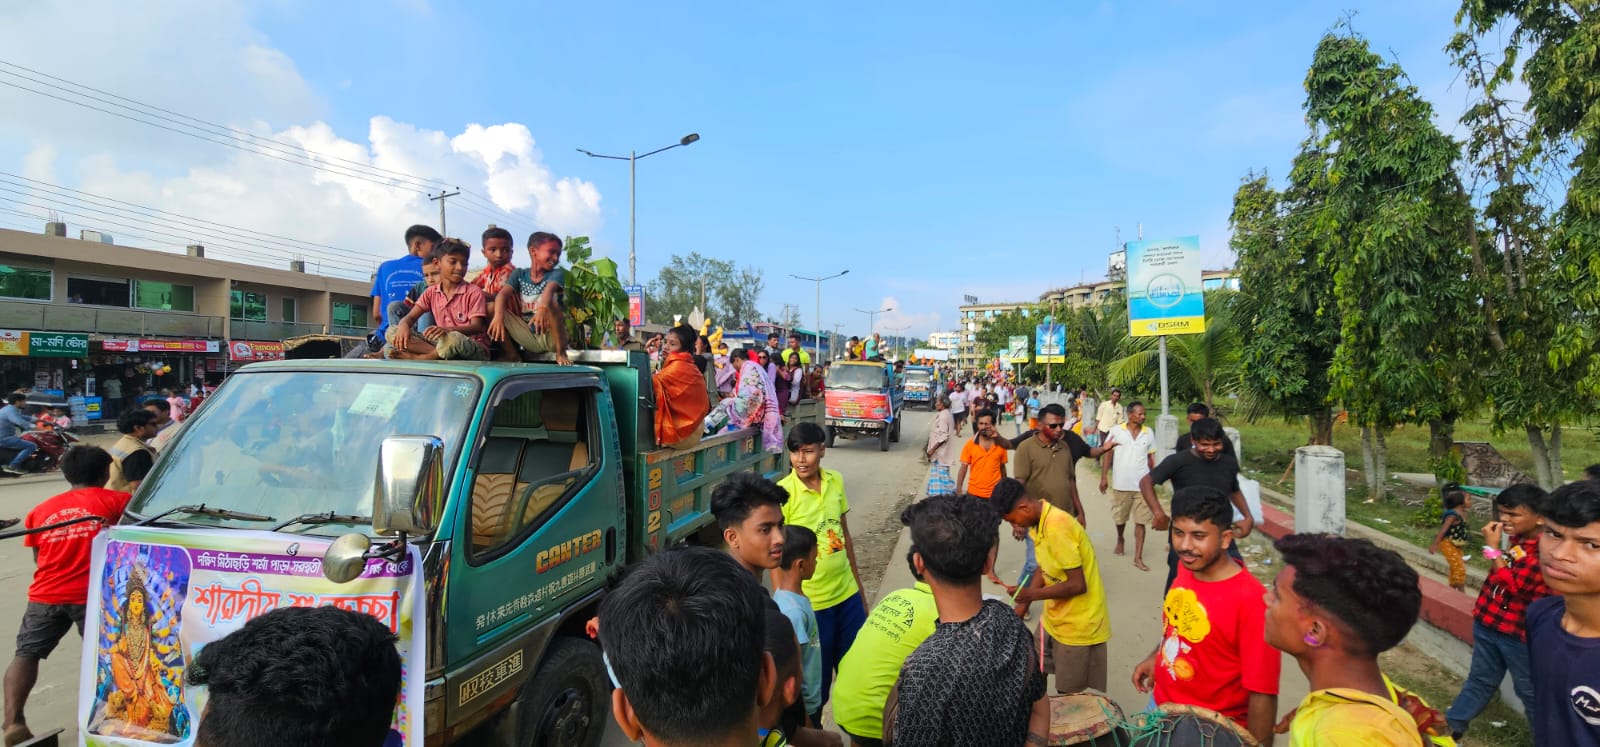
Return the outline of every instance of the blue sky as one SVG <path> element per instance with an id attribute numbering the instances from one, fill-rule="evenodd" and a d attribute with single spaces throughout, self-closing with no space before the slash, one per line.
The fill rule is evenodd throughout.
<path id="1" fill-rule="evenodd" d="M 1457 4 L 1430 0 L 1358 2 L 723 3 L 313 2 L 283 0 L 213 8 L 195 16 L 188 34 L 232 39 L 213 60 L 246 43 L 255 50 L 236 64 L 250 86 L 232 86 L 224 63 L 208 66 L 171 51 L 182 39 L 128 40 L 111 32 L 138 10 L 107 2 L 106 37 L 127 56 L 76 61 L 71 49 L 43 43 L 0 53 L 1 58 L 197 116 L 282 132 L 324 121 L 334 144 L 372 145 L 374 116 L 453 136 L 473 124 L 521 123 L 537 144 L 516 173 L 569 181 L 572 211 L 537 214 L 590 232 L 601 250 L 626 263 L 629 181 L 626 163 L 585 158 L 576 148 L 612 153 L 655 149 L 693 131 L 704 139 L 639 163 L 639 272 L 647 281 L 671 254 L 694 251 L 759 267 L 767 276 L 762 309 L 797 303 L 808 325 L 815 315 L 813 285 L 787 276 L 851 272 L 824 285 L 824 323 L 864 332 L 867 317 L 850 309 L 894 304 L 896 312 L 878 316 L 879 329 L 909 324 L 916 335 L 952 326 L 963 294 L 994 301 L 1034 298 L 1046 289 L 1101 277 L 1119 226 L 1123 238 L 1200 234 L 1209 267 L 1228 264 L 1227 213 L 1240 176 L 1253 167 L 1281 175 L 1303 134 L 1300 85 L 1317 39 L 1349 11 L 1374 48 L 1400 62 L 1452 130 L 1466 95 L 1444 53 Z M 3 170 L 48 175 L 57 183 L 178 200 L 185 190 L 207 191 L 196 164 L 235 174 L 214 148 L 80 112 L 62 125 L 39 103 L 46 127 L 0 126 Z M 375 257 L 394 252 L 399 239 L 384 235 L 325 233 L 314 196 L 293 205 L 294 226 L 260 201 L 277 199 L 240 175 L 249 206 L 232 206 L 214 194 L 193 206 L 236 216 L 236 224 L 326 240 Z M 411 197 L 379 211 L 384 221 L 436 217 L 434 204 Z M 451 233 L 476 234 L 482 215 L 453 213 Z M 11 9 L 13 24 L 45 26 L 51 14 Z M 518 235 L 546 226 L 504 220 Z M 331 211 L 346 208 L 344 197 L 319 201 Z M 582 184 L 597 192 L 597 204 L 584 202 Z M 179 14 L 185 1 L 156 3 Z"/>

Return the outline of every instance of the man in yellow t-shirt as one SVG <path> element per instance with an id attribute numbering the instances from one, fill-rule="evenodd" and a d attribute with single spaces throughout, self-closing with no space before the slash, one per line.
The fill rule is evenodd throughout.
<path id="1" fill-rule="evenodd" d="M 1085 530 L 1071 514 L 1027 493 L 1023 484 L 1014 478 L 1003 478 L 996 486 L 990 498 L 992 508 L 1016 528 L 1027 529 L 1034 544 L 1038 568 L 1031 580 L 1018 589 L 1011 587 L 1019 606 L 1045 600 L 1041 625 L 1053 643 L 1046 656 L 1047 663 L 1053 659 L 1057 692 L 1067 694 L 1091 688 L 1105 692 L 1108 678 L 1107 644 L 1111 635 L 1109 614 L 1093 548 Z"/>
<path id="2" fill-rule="evenodd" d="M 857 645 L 853 645 L 840 663 L 833 703 L 833 713 L 836 723 L 850 738 L 853 744 L 869 747 L 881 745 L 884 706 L 908 655 L 936 630 L 938 612 L 930 587 L 919 577 L 913 588 L 893 591 L 878 603 L 857 635 Z"/>
<path id="3" fill-rule="evenodd" d="M 815 611 L 822 652 L 821 703 L 827 703 L 832 676 L 866 619 L 868 609 L 863 595 L 852 543 L 845 516 L 849 509 L 841 474 L 821 467 L 827 435 L 820 425 L 808 421 L 796 424 L 789 432 L 786 443 L 792 467 L 791 473 L 777 482 L 790 495 L 783 507 L 784 523 L 807 527 L 817 535 L 818 556 L 813 577 L 803 583 L 802 589 Z"/>

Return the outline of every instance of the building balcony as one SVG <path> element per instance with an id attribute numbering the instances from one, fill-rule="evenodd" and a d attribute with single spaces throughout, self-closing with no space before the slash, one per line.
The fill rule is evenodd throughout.
<path id="1" fill-rule="evenodd" d="M 224 335 L 226 320 L 222 317 L 180 312 L 101 307 L 76 304 L 55 304 L 9 301 L 0 301 L 0 317 L 8 328 L 151 337 L 183 337 L 203 339 L 221 339 Z"/>
<path id="2" fill-rule="evenodd" d="M 324 333 L 325 326 L 321 324 L 271 321 L 250 321 L 234 319 L 230 321 L 230 338 L 240 340 L 267 341 L 279 341 L 303 335 Z"/>

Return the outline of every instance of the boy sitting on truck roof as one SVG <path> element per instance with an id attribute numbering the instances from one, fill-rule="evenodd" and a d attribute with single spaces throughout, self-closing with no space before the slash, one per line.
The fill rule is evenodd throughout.
<path id="1" fill-rule="evenodd" d="M 390 334 L 390 358 L 437 360 L 488 360 L 489 340 L 484 334 L 488 315 L 486 300 L 481 289 L 464 281 L 470 258 L 471 246 L 458 239 L 446 239 L 438 248 L 439 282 L 425 290 L 412 308 Z M 414 326 L 423 314 L 432 312 L 435 324 L 421 333 L 421 340 L 412 336 Z"/>
<path id="2" fill-rule="evenodd" d="M 626 739 L 654 747 L 689 745 L 744 747 L 759 743 L 758 711 L 770 701 L 776 676 L 773 657 L 764 651 L 766 595 L 752 574 L 727 555 L 705 547 L 671 549 L 642 561 L 601 603 L 599 636 L 609 674 L 613 679 L 612 712 Z"/>
<path id="3" fill-rule="evenodd" d="M 489 337 L 496 341 L 511 340 L 528 353 L 554 353 L 558 365 L 570 365 L 570 360 L 566 353 L 565 314 L 562 302 L 566 275 L 559 265 L 563 245 L 560 238 L 548 232 L 534 232 L 527 242 L 531 263 L 528 269 L 516 268 L 495 295 L 493 313 L 488 329 Z M 514 299 L 520 300 L 520 313 L 511 308 Z"/>

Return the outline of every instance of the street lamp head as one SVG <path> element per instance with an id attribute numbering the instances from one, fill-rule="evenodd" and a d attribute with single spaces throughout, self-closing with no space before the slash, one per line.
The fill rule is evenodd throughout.
<path id="1" fill-rule="evenodd" d="M 596 156 L 591 151 L 580 148 L 576 148 L 577 151 L 591 157 Z"/>
<path id="2" fill-rule="evenodd" d="M 686 146 L 699 140 L 700 136 L 696 133 L 692 133 L 681 138 L 680 145 Z"/>
<path id="3" fill-rule="evenodd" d="M 838 274 L 841 276 L 848 274 L 850 270 L 848 269 L 844 269 Z"/>

